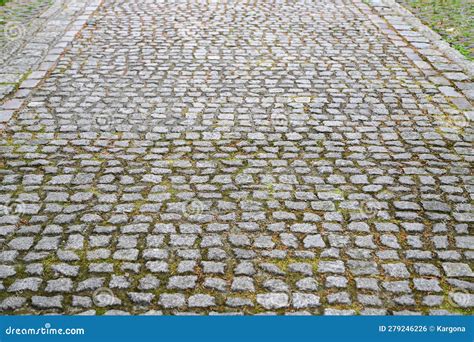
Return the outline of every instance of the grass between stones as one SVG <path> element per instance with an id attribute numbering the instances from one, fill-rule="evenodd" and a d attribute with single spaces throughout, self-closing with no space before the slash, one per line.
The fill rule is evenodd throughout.
<path id="1" fill-rule="evenodd" d="M 404 5 L 424 23 L 438 33 L 449 43 L 469 60 L 474 60 L 474 20 L 471 19 L 474 17 L 474 2 L 471 0 L 398 0 L 396 1 Z"/>

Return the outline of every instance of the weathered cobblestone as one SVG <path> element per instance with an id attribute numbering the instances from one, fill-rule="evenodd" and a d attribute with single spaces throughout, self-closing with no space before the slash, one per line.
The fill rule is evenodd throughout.
<path id="1" fill-rule="evenodd" d="M 219 2 L 105 0 L 77 36 L 68 37 L 68 47 L 38 80 L 27 84 L 28 94 L 1 103 L 0 116 L 10 117 L 0 135 L 0 281 L 2 313 L 121 314 L 254 314 L 258 313 L 342 315 L 472 313 L 474 292 L 472 264 L 474 254 L 473 221 L 473 128 L 465 113 L 473 111 L 462 90 L 473 83 L 469 75 L 454 63 L 439 63 L 423 54 L 441 54 L 430 42 L 414 43 L 396 28 L 405 22 L 387 6 L 384 11 L 357 0 Z"/>

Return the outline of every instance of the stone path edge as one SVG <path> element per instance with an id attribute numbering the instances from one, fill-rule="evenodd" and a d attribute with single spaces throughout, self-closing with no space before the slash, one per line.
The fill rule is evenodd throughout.
<path id="1" fill-rule="evenodd" d="M 36 86 L 39 85 L 44 78 L 50 71 L 54 69 L 59 59 L 68 48 L 71 43 L 87 22 L 90 17 L 100 6 L 103 0 L 91 0 L 85 4 L 83 12 L 72 19 L 64 32 L 58 36 L 56 43 L 49 48 L 47 53 L 42 59 L 37 67 L 33 67 L 28 75 L 19 84 L 18 89 L 0 101 L 4 101 L 0 105 L 0 131 L 5 128 L 5 124 L 10 120 L 14 113 L 24 105 L 28 97 Z M 51 7 L 40 16 L 44 17 L 51 12 Z M 57 4 L 55 3 L 52 8 Z"/>
<path id="2" fill-rule="evenodd" d="M 468 76 L 472 78 L 474 77 L 474 63 L 468 60 L 458 51 L 452 47 L 437 33 L 433 30 L 427 26 L 419 19 L 409 10 L 394 0 L 381 0 L 386 4 L 394 8 L 399 14 L 404 16 L 407 21 L 416 29 L 432 42 L 442 52 L 454 62 L 464 69 Z"/>
<path id="3" fill-rule="evenodd" d="M 67 49 L 69 45 L 84 26 L 89 18 L 99 7 L 102 3 L 102 0 L 91 0 L 85 7 L 84 12 L 76 17 L 70 24 L 68 28 L 60 37 L 55 45 L 50 48 L 37 69 L 32 71 L 20 84 L 18 90 L 13 93 L 10 97 L 5 98 L 0 106 L 0 130 L 4 129 L 4 124 L 10 120 L 14 113 L 22 107 L 30 93 L 55 66 L 60 57 Z M 387 20 L 384 15 L 379 9 L 382 6 L 390 7 L 425 37 L 431 41 L 435 46 L 451 60 L 465 71 L 471 79 L 474 77 L 474 63 L 467 60 L 461 54 L 442 39 L 441 36 L 422 23 L 414 14 L 393 0 L 377 0 L 370 2 L 369 6 L 376 11 L 380 18 Z M 471 111 L 466 113 L 468 120 L 474 120 L 474 113 Z M 404 33 L 392 27 L 402 38 Z M 415 48 L 415 52 L 423 56 L 423 51 Z M 52 9 L 49 9 L 41 15 L 43 17 Z"/>
<path id="4" fill-rule="evenodd" d="M 465 89 L 473 88 L 474 74 L 474 62 L 470 62 L 459 52 L 448 44 L 441 36 L 425 25 L 412 13 L 394 0 L 372 0 L 368 2 L 359 3 L 359 7 L 364 4 L 370 7 L 376 14 L 380 18 L 390 25 L 391 29 L 408 43 L 408 48 L 402 48 L 407 56 L 420 70 L 429 72 L 433 71 L 447 77 L 446 71 L 440 70 L 429 61 L 429 55 L 426 54 L 424 49 L 420 49 L 413 46 L 404 32 L 392 25 L 388 15 L 383 12 L 383 8 L 389 8 L 405 22 L 412 27 L 412 29 L 433 44 L 436 49 L 464 72 L 468 79 L 458 82 L 448 77 L 450 85 L 439 87 L 446 90 L 442 93 L 454 104 L 459 108 L 464 110 L 464 115 L 467 121 L 463 124 L 468 125 L 474 121 L 474 110 L 472 110 L 472 104 L 474 97 L 466 92 Z M 463 87 L 458 86 L 462 83 Z"/>

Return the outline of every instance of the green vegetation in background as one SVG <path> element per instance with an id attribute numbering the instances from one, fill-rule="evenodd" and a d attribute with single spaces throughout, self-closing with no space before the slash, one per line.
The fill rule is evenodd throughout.
<path id="1" fill-rule="evenodd" d="M 8 0 L 0 0 L 0 6 L 4 5 Z"/>
<path id="2" fill-rule="evenodd" d="M 404 5 L 409 9 L 424 23 L 440 34 L 445 40 L 470 60 L 474 60 L 474 0 L 396 0 L 400 3 Z"/>

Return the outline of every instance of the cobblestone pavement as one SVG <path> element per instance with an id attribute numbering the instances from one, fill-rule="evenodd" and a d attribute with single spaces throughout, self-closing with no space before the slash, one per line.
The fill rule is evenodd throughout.
<path id="1" fill-rule="evenodd" d="M 2 63 L 0 67 L 0 99 L 5 95 L 12 92 L 26 70 L 18 72 L 18 70 L 10 70 L 6 69 L 7 61 L 8 57 L 13 57 L 21 63 L 25 61 L 19 56 L 14 54 L 26 40 L 27 36 L 38 30 L 41 22 L 38 18 L 51 4 L 53 0 L 37 0 L 33 1 L 25 0 L 16 0 L 7 3 L 0 7 L 0 59 Z M 40 41 L 34 44 L 41 45 Z M 30 50 L 30 54 L 29 58 L 33 57 Z"/>
<path id="2" fill-rule="evenodd" d="M 12 0 L 0 7 L 0 101 L 15 92 L 22 81 L 31 76 L 42 77 L 51 66 L 51 55 L 57 50 L 63 50 L 68 41 L 68 37 L 64 33 L 73 18 L 77 17 L 92 0 Z M 32 74 L 33 69 L 38 72 Z M 0 114 L 0 122 L 3 121 Z"/>
<path id="3" fill-rule="evenodd" d="M 0 139 L 1 166 L 0 201 L 4 204 L 0 224 L 0 307 L 3 313 L 162 314 L 271 313 L 288 314 L 473 314 L 474 300 L 472 261 L 474 256 L 473 163 L 472 88 L 470 77 L 387 8 L 377 8 L 356 0 L 282 1 L 213 1 L 105 0 L 49 74 L 42 79 L 5 127 Z"/>

